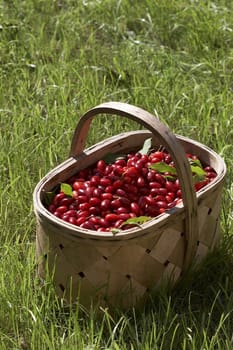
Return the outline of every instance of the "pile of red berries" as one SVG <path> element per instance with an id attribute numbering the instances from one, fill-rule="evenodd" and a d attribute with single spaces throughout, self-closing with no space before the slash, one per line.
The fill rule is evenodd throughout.
<path id="1" fill-rule="evenodd" d="M 109 164 L 102 159 L 92 166 L 82 170 L 67 180 L 66 183 L 61 185 L 58 193 L 54 193 L 51 203 L 47 207 L 50 212 L 57 217 L 67 222 L 85 229 L 100 231 L 111 231 L 124 230 L 157 216 L 172 208 L 182 200 L 182 195 L 174 164 L 170 155 L 165 151 L 151 151 L 149 154 L 133 153 L 117 158 Z M 216 177 L 216 172 L 209 166 L 203 167 L 198 158 L 190 154 L 186 154 L 193 168 L 194 186 L 196 191 L 203 187 Z"/>

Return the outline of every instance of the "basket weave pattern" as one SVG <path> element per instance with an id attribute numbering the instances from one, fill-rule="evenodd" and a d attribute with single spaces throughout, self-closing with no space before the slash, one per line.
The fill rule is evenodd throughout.
<path id="1" fill-rule="evenodd" d="M 177 136 L 177 141 L 185 151 L 197 154 L 201 160 L 212 166 L 216 171 L 218 175 L 216 179 L 199 193 L 193 196 L 196 207 L 196 213 L 193 208 L 193 227 L 197 228 L 193 235 L 187 235 L 187 208 L 190 204 L 190 197 L 186 206 L 182 203 L 168 212 L 144 224 L 140 228 L 132 229 L 128 233 L 103 235 L 95 232 L 91 234 L 84 229 L 62 222 L 47 212 L 42 203 L 43 193 L 79 170 L 95 162 L 107 153 L 122 152 L 122 150 L 140 148 L 144 140 L 150 136 L 153 138 L 153 145 L 161 145 L 161 140 L 156 134 L 146 131 L 139 131 L 123 134 L 109 139 L 83 152 L 83 147 L 80 143 L 85 142 L 83 134 L 83 125 L 81 125 L 82 134 L 78 126 L 73 140 L 70 158 L 47 175 L 37 186 L 34 193 L 34 202 L 37 219 L 36 251 L 40 276 L 45 278 L 46 268 L 53 275 L 53 279 L 58 295 L 66 298 L 70 303 L 78 298 L 83 305 L 88 306 L 99 301 L 103 304 L 120 306 L 126 308 L 136 305 L 146 299 L 148 292 L 152 291 L 160 285 L 165 283 L 175 284 L 180 278 L 183 272 L 195 261 L 201 261 L 217 243 L 219 239 L 219 217 L 221 201 L 222 185 L 225 174 L 225 165 L 221 158 L 210 149 L 192 140 Z M 103 104 L 116 110 L 122 109 L 122 103 Z M 80 134 L 84 139 L 79 142 L 79 151 L 77 147 L 77 140 Z M 123 110 L 127 109 L 128 105 L 123 105 Z M 139 109 L 137 113 L 143 112 Z"/>

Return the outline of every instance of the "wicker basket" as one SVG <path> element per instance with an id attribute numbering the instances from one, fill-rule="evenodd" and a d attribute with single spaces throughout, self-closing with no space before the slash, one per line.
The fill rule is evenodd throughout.
<path id="1" fill-rule="evenodd" d="M 44 278 L 47 270 L 52 276 L 58 295 L 66 299 L 69 303 L 77 300 L 86 307 L 100 302 L 105 305 L 126 308 L 139 305 L 144 301 L 149 293 L 163 283 L 175 284 L 186 270 L 196 261 L 201 261 L 219 240 L 219 220 L 222 186 L 226 171 L 225 163 L 221 157 L 209 148 L 191 139 L 180 136 L 176 136 L 154 116 L 142 109 L 128 104 L 116 102 L 108 102 L 100 105 L 90 110 L 80 119 L 73 137 L 69 158 L 46 175 L 37 185 L 34 191 L 34 207 L 37 220 L 36 251 L 39 275 Z M 44 193 L 50 190 L 59 183 L 64 181 L 78 171 L 89 166 L 109 153 L 120 153 L 130 150 L 139 150 L 147 137 L 152 137 L 153 146 L 157 147 L 163 145 L 172 156 L 177 170 L 183 196 L 183 202 L 161 215 L 144 224 L 139 228 L 134 228 L 114 234 L 110 232 L 103 233 L 79 228 L 57 218 L 46 209 L 43 204 Z M 94 116 L 100 114 L 107 114 L 130 118 L 145 127 L 148 130 L 123 133 L 105 140 L 85 150 L 84 147 L 91 122 Z M 196 194 L 193 189 L 191 171 L 185 152 L 196 154 L 203 163 L 211 165 L 217 173 L 217 177 L 209 184 Z"/>

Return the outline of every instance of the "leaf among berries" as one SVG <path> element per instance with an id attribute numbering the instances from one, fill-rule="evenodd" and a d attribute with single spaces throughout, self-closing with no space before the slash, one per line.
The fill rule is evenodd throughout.
<path id="1" fill-rule="evenodd" d="M 51 191 L 47 191 L 49 192 L 45 192 L 44 195 L 43 201 L 46 206 L 49 206 L 52 202 L 55 195 L 55 192 Z"/>
<path id="2" fill-rule="evenodd" d="M 165 172 L 173 175 L 177 175 L 177 173 L 176 169 L 172 166 L 169 165 L 164 162 L 156 162 L 158 163 L 154 163 L 149 166 L 149 168 L 157 171 L 161 173 L 165 173 Z"/>
<path id="3" fill-rule="evenodd" d="M 61 192 L 62 192 L 66 195 L 70 197 L 74 196 L 73 195 L 72 188 L 72 186 L 66 183 L 61 183 L 60 188 Z"/>
<path id="4" fill-rule="evenodd" d="M 123 222 L 121 226 L 122 228 L 125 225 L 136 225 L 140 226 L 142 224 L 152 219 L 152 217 L 146 216 L 138 216 L 140 217 L 136 217 L 130 218 Z"/>
<path id="5" fill-rule="evenodd" d="M 152 142 L 152 138 L 149 138 L 145 140 L 143 146 L 141 150 L 139 150 L 139 154 L 140 153 L 143 155 L 147 155 L 149 152 L 151 148 Z"/>
<path id="6" fill-rule="evenodd" d="M 125 155 L 123 154 L 109 153 L 103 157 L 104 162 L 107 164 L 111 164 L 115 162 L 116 160 L 121 159 L 125 159 Z"/>

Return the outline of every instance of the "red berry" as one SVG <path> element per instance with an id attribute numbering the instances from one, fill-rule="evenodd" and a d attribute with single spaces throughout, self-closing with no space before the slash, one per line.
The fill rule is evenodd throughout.
<path id="1" fill-rule="evenodd" d="M 68 207 L 63 205 L 58 207 L 57 206 L 56 212 L 60 214 L 61 214 L 65 213 L 68 209 Z"/>
<path id="2" fill-rule="evenodd" d="M 154 198 L 156 202 L 161 201 L 166 201 L 166 198 L 162 195 L 158 195 L 154 197 Z"/>
<path id="3" fill-rule="evenodd" d="M 108 222 L 113 222 L 118 220 L 119 216 L 118 215 L 113 213 L 110 213 L 105 215 L 105 220 Z"/>
<path id="4" fill-rule="evenodd" d="M 126 207 L 130 206 L 130 202 L 129 198 L 125 197 L 121 197 L 119 198 L 120 200 L 121 206 Z"/>
<path id="5" fill-rule="evenodd" d="M 77 220 L 74 216 L 70 216 L 67 221 L 72 224 L 75 225 L 77 225 Z"/>
<path id="6" fill-rule="evenodd" d="M 111 185 L 111 180 L 107 177 L 104 177 L 100 178 L 100 184 L 101 186 L 106 187 Z"/>
<path id="7" fill-rule="evenodd" d="M 134 194 L 138 193 L 139 190 L 137 186 L 132 184 L 124 184 L 124 190 L 128 193 L 134 193 Z"/>
<path id="8" fill-rule="evenodd" d="M 142 159 L 137 160 L 137 162 L 135 164 L 135 168 L 139 171 L 143 170 L 142 169 L 145 165 L 147 161 L 143 161 L 145 160 L 141 158 Z"/>
<path id="9" fill-rule="evenodd" d="M 164 177 L 160 174 L 158 173 L 156 173 L 154 177 L 155 177 L 155 181 L 159 182 L 160 184 L 164 185 L 166 181 Z"/>
<path id="10" fill-rule="evenodd" d="M 110 208 L 111 202 L 109 199 L 105 199 L 101 201 L 103 202 L 100 203 L 100 207 L 102 211 L 107 210 Z"/>
<path id="11" fill-rule="evenodd" d="M 56 211 L 52 214 L 55 216 L 59 218 L 61 217 L 62 213 L 60 213 Z"/>
<path id="12" fill-rule="evenodd" d="M 156 201 L 156 205 L 158 208 L 162 208 L 166 209 L 167 208 L 167 204 L 166 201 Z"/>
<path id="13" fill-rule="evenodd" d="M 106 199 L 111 200 L 113 199 L 113 194 L 109 192 L 105 192 L 101 194 L 101 198 L 102 200 Z"/>
<path id="14" fill-rule="evenodd" d="M 165 155 L 164 152 L 160 151 L 155 151 L 157 152 L 154 152 L 150 155 L 154 158 L 155 157 L 160 161 L 164 160 Z"/>
<path id="15" fill-rule="evenodd" d="M 149 206 L 147 209 L 147 215 L 153 217 L 155 217 L 160 214 L 159 208 L 156 206 Z"/>
<path id="16" fill-rule="evenodd" d="M 134 202 L 133 202 L 130 204 L 131 212 L 136 214 L 136 216 L 139 216 L 140 214 L 140 208 L 138 204 Z"/>
<path id="17" fill-rule="evenodd" d="M 105 190 L 106 193 L 113 193 L 114 191 L 114 187 L 111 185 L 110 185 L 106 187 Z"/>
<path id="18" fill-rule="evenodd" d="M 78 211 L 76 215 L 78 219 L 80 217 L 85 217 L 85 218 L 89 216 L 90 212 L 89 214 L 89 211 L 79 211 L 79 213 Z"/>
<path id="19" fill-rule="evenodd" d="M 104 172 L 105 175 L 109 175 L 113 170 L 113 166 L 111 165 L 107 165 Z"/>
<path id="20" fill-rule="evenodd" d="M 131 217 L 129 213 L 119 213 L 118 218 L 125 221 L 129 219 Z"/>
<path id="21" fill-rule="evenodd" d="M 177 189 L 175 184 L 173 183 L 175 182 L 170 181 L 166 181 L 165 184 L 165 186 L 169 193 L 170 192 L 175 192 L 176 190 Z"/>
<path id="22" fill-rule="evenodd" d="M 152 182 L 149 182 L 149 187 L 152 188 L 160 188 L 161 186 L 162 185 L 158 182 L 154 182 L 156 181 Z"/>
<path id="23" fill-rule="evenodd" d="M 125 173 L 124 171 L 124 175 L 131 177 L 133 177 L 133 178 L 138 176 L 139 174 L 138 170 L 133 166 L 126 168 Z"/>
<path id="24" fill-rule="evenodd" d="M 99 206 L 101 202 L 101 199 L 97 197 L 91 197 L 89 200 L 90 207 L 91 206 L 95 206 L 93 207 L 98 206 Z"/>
<path id="25" fill-rule="evenodd" d="M 109 227 L 109 222 L 106 221 L 105 218 L 100 218 L 99 223 L 102 227 L 106 228 Z"/>
<path id="26" fill-rule="evenodd" d="M 59 204 L 60 205 L 64 205 L 68 207 L 73 203 L 74 199 L 72 196 L 72 198 L 70 197 L 65 197 L 63 198 L 62 198 Z"/>
<path id="27" fill-rule="evenodd" d="M 90 204 L 87 202 L 83 203 L 80 203 L 78 209 L 82 211 L 88 211 L 90 207 Z"/>
<path id="28" fill-rule="evenodd" d="M 96 175 L 95 175 L 91 177 L 90 181 L 90 185 L 93 186 L 98 186 L 98 185 L 100 182 L 100 177 Z"/>
<path id="29" fill-rule="evenodd" d="M 117 159 L 115 162 L 115 164 L 121 166 L 122 167 L 126 166 L 126 162 L 125 159 Z"/>
<path id="30" fill-rule="evenodd" d="M 91 186 L 88 185 L 85 190 L 85 193 L 88 198 L 92 197 L 93 195 L 94 188 L 95 187 Z"/>
<path id="31" fill-rule="evenodd" d="M 94 225 L 100 225 L 100 218 L 96 216 L 91 216 L 93 217 L 90 217 L 88 221 L 92 223 Z"/>
<path id="32" fill-rule="evenodd" d="M 153 182 L 155 179 L 156 171 L 152 169 L 151 168 L 148 172 L 147 176 L 147 180 L 150 182 Z"/>
<path id="33" fill-rule="evenodd" d="M 70 210 L 66 211 L 66 215 L 70 216 L 70 217 L 74 216 L 75 218 L 77 211 L 73 209 L 68 209 Z"/>
<path id="34" fill-rule="evenodd" d="M 96 230 L 99 232 L 108 232 L 109 230 L 108 229 L 103 227 L 100 227 Z"/>
<path id="35" fill-rule="evenodd" d="M 115 165 L 113 169 L 113 171 L 115 175 L 119 175 L 119 176 L 123 174 L 124 172 L 124 168 L 123 167 L 119 165 Z"/>
<path id="36" fill-rule="evenodd" d="M 139 176 L 137 180 L 137 186 L 140 187 L 144 187 L 145 185 L 145 180 L 143 176 Z"/>
<path id="37" fill-rule="evenodd" d="M 214 179 L 217 175 L 215 172 L 211 171 L 212 172 L 207 172 L 206 175 L 209 179 Z"/>
<path id="38" fill-rule="evenodd" d="M 48 206 L 48 210 L 52 213 L 54 213 L 56 210 L 56 206 L 53 204 L 52 204 Z"/>
<path id="39" fill-rule="evenodd" d="M 122 206 L 122 204 L 120 198 L 115 198 L 117 199 L 113 199 L 110 204 L 111 206 L 111 208 L 116 209 L 117 209 Z"/>
<path id="40" fill-rule="evenodd" d="M 80 203 L 86 203 L 88 201 L 88 197 L 85 195 L 80 195 L 77 197 L 77 201 L 80 205 Z"/>
<path id="41" fill-rule="evenodd" d="M 103 173 L 104 172 L 106 168 L 106 164 L 105 164 L 104 160 L 99 160 L 97 164 L 97 170 L 101 173 Z"/>
<path id="42" fill-rule="evenodd" d="M 83 228 L 91 230 L 95 230 L 95 226 L 90 222 L 88 221 L 86 221 L 81 224 L 80 225 L 81 228 Z"/>
<path id="43" fill-rule="evenodd" d="M 172 196 L 168 194 L 168 195 L 165 196 L 165 199 L 167 203 L 169 203 L 173 201 L 174 197 L 175 196 Z"/>
<path id="44" fill-rule="evenodd" d="M 80 189 L 83 189 L 84 187 L 84 182 L 79 181 L 75 181 L 72 186 L 73 190 L 77 190 L 76 191 Z"/>
<path id="45" fill-rule="evenodd" d="M 120 228 L 122 224 L 124 221 L 123 219 L 118 219 L 114 224 L 114 228 Z"/>
<path id="46" fill-rule="evenodd" d="M 168 203 L 167 205 L 168 209 L 172 208 L 176 206 L 177 202 L 176 200 L 173 201 Z"/>
<path id="47" fill-rule="evenodd" d="M 182 197 L 182 193 L 180 188 L 177 192 L 177 195 L 180 199 Z"/>
<path id="48" fill-rule="evenodd" d="M 113 185 L 112 185 L 114 190 L 120 189 L 122 185 L 122 181 L 118 179 L 119 180 L 115 180 L 113 183 Z"/>
<path id="49" fill-rule="evenodd" d="M 208 182 L 208 180 L 204 180 L 204 181 L 199 182 L 195 184 L 195 190 L 197 191 L 204 187 Z"/>
<path id="50" fill-rule="evenodd" d="M 169 164 L 172 160 L 171 156 L 169 155 L 171 154 L 167 154 L 164 159 L 165 163 Z"/>
<path id="51" fill-rule="evenodd" d="M 149 206 L 153 206 L 157 203 L 156 202 L 153 197 L 149 196 L 145 196 L 144 198 L 145 198 L 146 205 L 147 203 Z"/>
<path id="52" fill-rule="evenodd" d="M 52 204 L 55 204 L 53 205 L 58 206 L 60 203 L 61 199 L 65 198 L 66 195 L 62 192 L 61 192 L 57 194 L 56 194 L 53 199 Z"/>
<path id="53" fill-rule="evenodd" d="M 89 208 L 89 214 L 92 215 L 100 215 L 100 211 L 101 212 L 99 207 L 93 207 L 93 206 Z"/>
<path id="54" fill-rule="evenodd" d="M 129 208 L 123 207 L 117 207 L 116 210 L 117 213 L 120 214 L 125 213 L 129 213 Z"/>
<path id="55" fill-rule="evenodd" d="M 123 197 L 127 196 L 127 195 L 126 191 L 121 188 L 118 188 L 115 192 L 116 195 L 119 196 Z"/>

